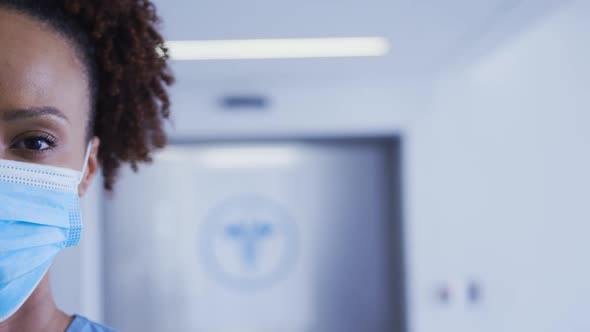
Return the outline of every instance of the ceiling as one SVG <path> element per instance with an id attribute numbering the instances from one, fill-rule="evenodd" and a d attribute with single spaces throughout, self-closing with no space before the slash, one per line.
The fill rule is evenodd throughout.
<path id="1" fill-rule="evenodd" d="M 438 71 L 460 54 L 485 32 L 501 22 L 510 12 L 527 3 L 537 6 L 546 0 L 365 0 L 305 0 L 295 1 L 273 0 L 205 0 L 201 1 L 185 0 L 155 0 L 159 10 L 164 19 L 164 33 L 168 40 L 211 39 L 292 38 L 319 37 L 384 36 L 392 43 L 392 51 L 386 57 L 322 59 L 214 61 L 174 62 L 174 69 L 181 82 L 194 84 L 221 85 L 231 82 L 238 84 L 286 84 L 290 82 L 312 82 L 328 79 L 348 80 L 423 77 Z M 517 25 L 527 24 L 524 20 L 519 20 Z"/>

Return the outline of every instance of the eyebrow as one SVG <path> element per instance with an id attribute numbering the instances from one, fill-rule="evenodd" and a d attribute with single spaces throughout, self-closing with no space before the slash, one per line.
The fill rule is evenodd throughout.
<path id="1" fill-rule="evenodd" d="M 10 110 L 6 112 L 2 115 L 2 120 L 7 122 L 11 121 L 15 121 L 24 119 L 40 117 L 47 116 L 52 116 L 60 118 L 69 121 L 65 114 L 56 108 L 48 106 L 42 106 L 40 107 L 35 107 L 20 109 Z"/>

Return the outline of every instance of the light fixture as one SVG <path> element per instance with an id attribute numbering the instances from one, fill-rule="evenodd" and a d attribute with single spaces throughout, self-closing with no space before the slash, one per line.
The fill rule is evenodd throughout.
<path id="1" fill-rule="evenodd" d="M 353 37 L 351 38 L 318 38 L 296 39 L 272 39 L 228 40 L 198 40 L 170 41 L 166 42 L 172 60 L 222 60 L 255 59 L 300 58 L 352 57 L 386 56 L 390 49 L 389 41 L 381 37 Z"/>

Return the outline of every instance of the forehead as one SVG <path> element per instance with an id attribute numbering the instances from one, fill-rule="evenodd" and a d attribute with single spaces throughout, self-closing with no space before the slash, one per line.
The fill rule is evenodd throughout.
<path id="1" fill-rule="evenodd" d="M 47 25 L 28 16 L 11 10 L 0 8 L 0 112 L 7 108 L 15 108 L 41 106 L 51 106 L 61 109 L 69 117 L 75 118 L 80 117 L 81 108 L 88 109 L 88 87 L 84 67 L 80 62 L 74 47 L 70 42 Z"/>

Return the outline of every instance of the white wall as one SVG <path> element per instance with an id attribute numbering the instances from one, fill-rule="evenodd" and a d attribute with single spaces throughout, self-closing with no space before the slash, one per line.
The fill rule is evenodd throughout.
<path id="1" fill-rule="evenodd" d="M 173 90 L 174 106 L 172 138 L 177 139 L 261 138 L 268 137 L 311 137 L 391 134 L 410 125 L 417 115 L 425 111 L 427 100 L 423 94 L 430 95 L 431 86 L 422 79 L 408 80 L 401 82 L 390 80 L 368 80 L 317 82 L 296 81 L 280 85 L 275 82 L 243 82 L 229 81 L 219 84 L 211 83 L 206 86 L 201 84 L 181 81 L 179 85 Z M 226 111 L 219 104 L 222 97 L 234 94 L 241 95 L 250 93 L 257 95 L 261 94 L 269 99 L 269 107 L 262 111 Z"/>
<path id="2" fill-rule="evenodd" d="M 486 56 L 459 70 L 448 72 L 438 81 L 431 109 L 409 133 L 407 151 L 408 224 L 411 331 L 590 331 L 590 319 L 586 313 L 590 305 L 590 203 L 590 156 L 588 147 L 590 134 L 590 2 L 578 0 L 538 22 Z M 482 285 L 483 297 L 479 304 L 466 303 L 464 287 L 470 279 Z M 434 294 L 438 284 L 449 285 L 453 296 L 448 306 L 437 302 Z"/>

